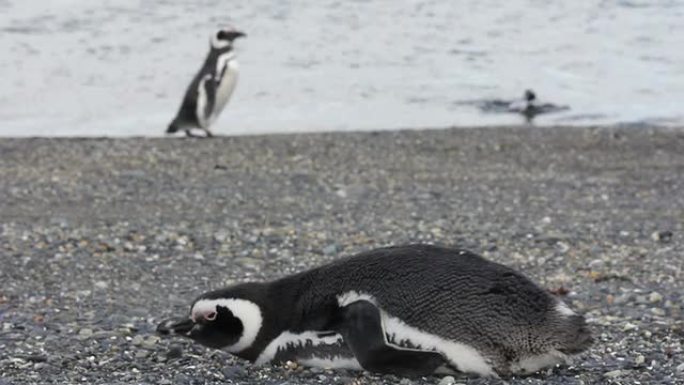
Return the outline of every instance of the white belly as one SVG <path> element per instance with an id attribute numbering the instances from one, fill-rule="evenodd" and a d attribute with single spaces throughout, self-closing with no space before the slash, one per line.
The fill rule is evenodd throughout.
<path id="1" fill-rule="evenodd" d="M 381 309 L 382 325 L 386 341 L 390 345 L 400 349 L 427 351 L 435 351 L 440 353 L 454 366 L 460 371 L 478 374 L 484 376 L 496 376 L 493 369 L 479 351 L 470 345 L 446 339 L 437 335 L 429 333 L 407 324 L 400 319 L 393 316 Z M 364 300 L 376 304 L 375 300 L 371 295 L 351 291 L 337 297 L 339 306 L 345 306 L 359 300 Z"/>
<path id="2" fill-rule="evenodd" d="M 218 117 L 230 99 L 231 96 L 237 83 L 238 75 L 238 64 L 237 60 L 233 58 L 230 58 L 222 63 L 220 59 L 217 65 L 222 67 L 225 65 L 226 69 L 217 87 L 214 109 L 213 109 L 211 117 L 212 124 Z"/>
<path id="3" fill-rule="evenodd" d="M 386 341 L 390 344 L 400 349 L 427 351 L 435 351 L 440 353 L 454 366 L 460 371 L 465 372 L 478 374 L 482 376 L 496 376 L 492 368 L 478 350 L 469 345 L 445 339 L 434 334 L 428 333 L 417 328 L 406 324 L 401 320 L 381 311 L 383 328 L 385 332 Z"/>
<path id="4" fill-rule="evenodd" d="M 288 360 L 296 361 L 305 366 L 319 367 L 330 369 L 346 369 L 361 370 L 362 368 L 358 362 L 345 347 L 341 348 L 338 354 L 316 354 L 316 350 L 331 350 L 324 348 L 329 347 L 336 349 L 344 344 L 342 336 L 338 334 L 327 334 L 321 337 L 320 332 L 312 331 L 308 331 L 300 333 L 294 333 L 289 331 L 285 331 L 272 341 L 261 353 L 255 362 L 258 365 L 269 363 L 273 360 L 280 354 L 284 352 L 288 352 Z"/>

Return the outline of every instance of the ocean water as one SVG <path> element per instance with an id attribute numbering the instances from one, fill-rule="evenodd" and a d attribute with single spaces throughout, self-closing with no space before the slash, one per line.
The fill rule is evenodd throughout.
<path id="1" fill-rule="evenodd" d="M 523 123 L 523 118 L 512 114 L 488 114 L 479 110 L 471 101 L 517 98 L 527 88 L 535 89 L 541 101 L 570 106 L 570 110 L 538 117 L 536 125 L 651 124 L 684 125 L 684 0 L 587 0 L 567 1 L 525 0 L 400 1 L 264 0 L 239 1 L 217 0 L 0 0 L 0 136 L 160 136 L 175 113 L 186 87 L 208 51 L 208 37 L 218 26 L 233 25 L 249 35 L 236 43 L 242 73 L 233 98 L 213 129 L 222 135 L 261 133 L 345 130 L 365 130 Z"/>

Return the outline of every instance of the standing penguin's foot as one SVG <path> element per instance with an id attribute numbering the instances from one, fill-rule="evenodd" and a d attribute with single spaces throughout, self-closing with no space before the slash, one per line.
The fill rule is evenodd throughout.
<path id="1" fill-rule="evenodd" d="M 422 376 L 434 374 L 437 369 L 450 366 L 444 357 L 438 352 L 401 348 L 389 345 L 386 341 L 382 323 L 380 310 L 371 302 L 364 300 L 359 300 L 342 308 L 342 320 L 339 326 L 340 332 L 359 363 L 364 369 L 372 372 L 396 374 L 402 376 Z"/>
<path id="2" fill-rule="evenodd" d="M 202 129 L 202 132 L 206 133 L 203 135 L 199 135 L 196 133 L 191 129 L 185 129 L 186 137 L 193 138 L 206 138 L 213 137 L 213 134 L 209 131 L 205 129 Z"/>

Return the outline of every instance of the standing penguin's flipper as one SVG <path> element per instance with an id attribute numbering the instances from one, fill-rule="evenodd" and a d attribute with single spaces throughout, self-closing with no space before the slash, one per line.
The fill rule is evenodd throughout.
<path id="1" fill-rule="evenodd" d="M 407 349 L 391 345 L 386 342 L 379 308 L 369 301 L 359 300 L 342 308 L 341 321 L 339 325 L 339 331 L 362 367 L 366 370 L 373 372 L 396 374 L 402 376 L 422 376 L 434 374 L 437 369 L 448 365 L 448 361 L 438 352 Z"/>

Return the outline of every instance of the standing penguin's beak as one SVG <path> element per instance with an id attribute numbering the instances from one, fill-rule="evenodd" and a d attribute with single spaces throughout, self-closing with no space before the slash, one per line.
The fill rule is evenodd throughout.
<path id="1" fill-rule="evenodd" d="M 180 319 L 172 319 L 166 320 L 162 322 L 158 325 L 156 330 L 158 334 L 165 335 L 176 335 L 189 336 L 190 333 L 195 325 L 191 318 L 182 318 Z"/>
<path id="2" fill-rule="evenodd" d="M 237 38 L 241 37 L 245 37 L 246 35 L 244 32 L 232 29 L 223 29 L 225 30 L 220 30 L 215 37 L 216 39 L 225 41 L 229 41 L 231 42 Z"/>

